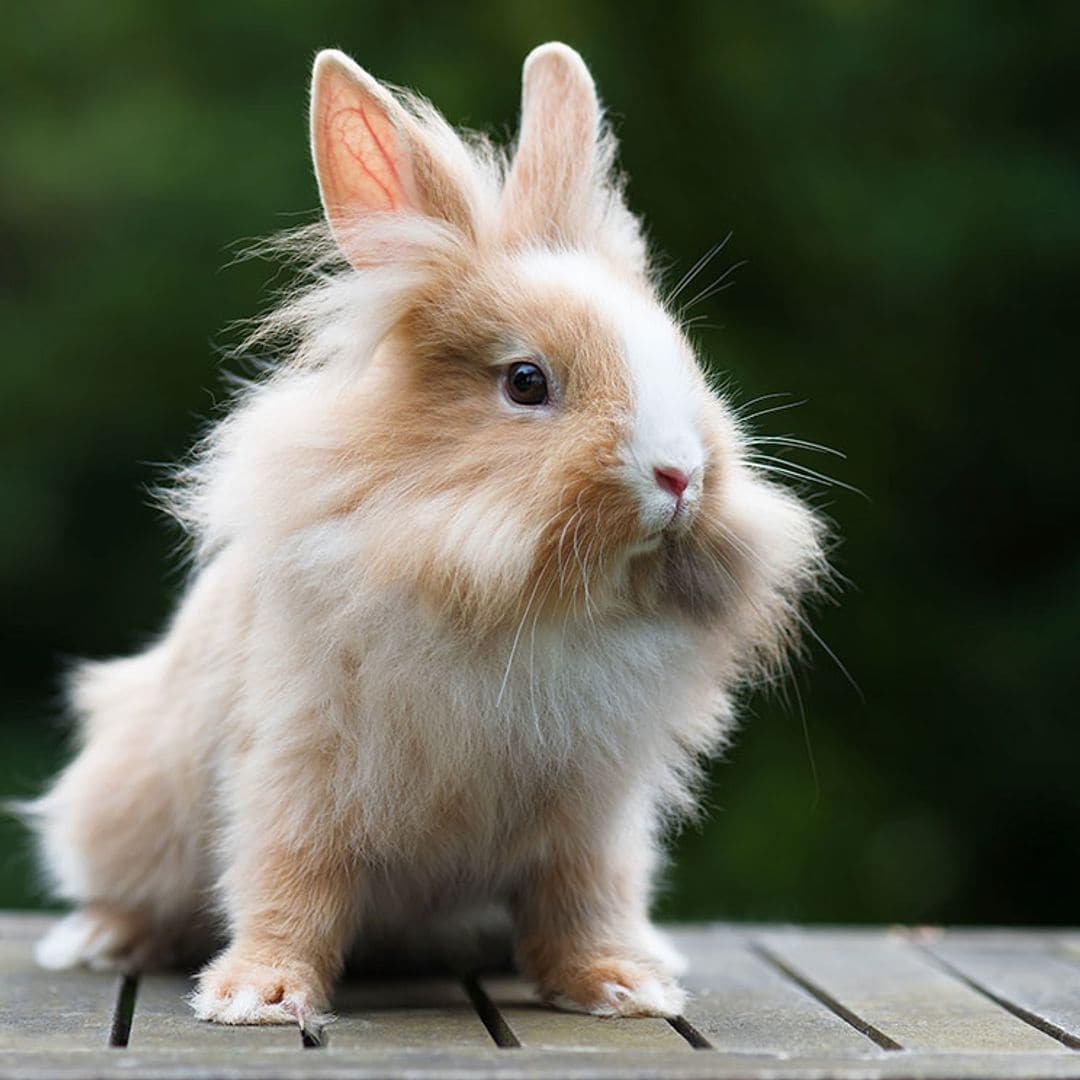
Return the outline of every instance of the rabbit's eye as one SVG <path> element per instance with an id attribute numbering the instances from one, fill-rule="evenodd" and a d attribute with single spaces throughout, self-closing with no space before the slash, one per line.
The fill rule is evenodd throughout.
<path id="1" fill-rule="evenodd" d="M 513 363 L 507 370 L 506 379 L 506 393 L 512 401 L 521 405 L 542 405 L 548 401 L 548 387 L 546 377 L 538 365 L 528 362 Z"/>

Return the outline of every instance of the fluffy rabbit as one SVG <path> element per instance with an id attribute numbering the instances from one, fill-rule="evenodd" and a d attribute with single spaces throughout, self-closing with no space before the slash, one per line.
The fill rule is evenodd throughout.
<path id="1" fill-rule="evenodd" d="M 664 824 L 692 809 L 696 766 L 725 740 L 737 688 L 781 662 L 801 620 L 797 605 L 823 574 L 820 522 L 797 497 L 770 483 L 748 462 L 746 437 L 724 402 L 710 390 L 684 333 L 655 291 L 639 221 L 626 208 L 591 76 L 575 51 L 556 42 L 536 49 L 525 62 L 520 135 L 509 160 L 476 137 L 462 138 L 425 101 L 386 89 L 339 51 L 321 52 L 313 68 L 311 147 L 328 228 L 304 240 L 318 272 L 267 319 L 260 334 L 289 339 L 288 357 L 241 393 L 174 484 L 173 506 L 196 540 L 196 570 L 167 632 L 141 655 L 80 666 L 70 689 L 81 732 L 78 754 L 31 811 L 55 891 L 78 908 L 39 944 L 42 964 L 142 966 L 168 955 L 203 911 L 218 913 L 228 944 L 201 972 L 192 1001 L 198 1017 L 229 1024 L 317 1022 L 350 947 L 494 902 L 510 914 L 518 963 L 547 1000 L 600 1015 L 677 1015 L 683 1003 L 675 954 L 648 919 Z"/>

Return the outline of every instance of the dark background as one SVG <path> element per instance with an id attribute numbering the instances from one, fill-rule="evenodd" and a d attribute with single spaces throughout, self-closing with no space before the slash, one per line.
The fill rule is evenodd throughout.
<path id="1" fill-rule="evenodd" d="M 843 538 L 837 565 L 855 584 L 815 625 L 862 686 L 864 703 L 819 647 L 798 674 L 807 723 L 778 697 L 755 697 L 733 753 L 714 769 L 707 822 L 682 833 L 661 907 L 666 916 L 1059 923 L 1077 921 L 1080 744 L 1075 666 L 1080 592 L 1076 445 L 1080 396 L 1075 339 L 1080 213 L 1076 131 L 1080 4 L 975 2 L 531 3 L 165 2 L 51 3 L 8 6 L 0 39 L 0 280 L 1 284 L 0 516 L 0 795 L 35 792 L 64 755 L 65 726 L 55 702 L 58 675 L 69 656 L 105 656 L 135 648 L 160 626 L 180 582 L 175 535 L 144 493 L 190 442 L 223 390 L 216 347 L 233 340 L 224 328 L 265 305 L 273 267 L 257 262 L 228 267 L 234 242 L 309 220 L 317 199 L 305 147 L 306 82 L 315 49 L 338 44 L 380 77 L 422 90 L 454 121 L 506 134 L 515 123 L 521 59 L 534 44 L 556 36 L 578 47 L 592 67 L 622 139 L 631 197 L 676 276 L 732 229 L 715 274 L 744 259 L 735 286 L 704 304 L 703 355 L 732 378 L 741 401 L 777 391 L 804 405 L 760 418 L 762 431 L 794 434 L 844 450 L 848 459 L 802 458 L 868 495 L 819 490 Z M 22 830 L 0 824 L 0 907 L 40 903 Z"/>

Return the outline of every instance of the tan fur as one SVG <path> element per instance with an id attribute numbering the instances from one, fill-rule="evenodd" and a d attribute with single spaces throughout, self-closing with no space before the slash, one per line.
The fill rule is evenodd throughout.
<path id="1" fill-rule="evenodd" d="M 196 571 L 174 619 L 159 641 L 140 656 L 81 667 L 72 684 L 82 749 L 32 811 L 54 887 L 81 910 L 41 945 L 50 965 L 166 956 L 199 915 L 219 916 L 229 944 L 203 972 L 193 1002 L 197 1015 L 225 1023 L 309 1022 L 328 1007 L 332 984 L 355 940 L 372 945 L 493 903 L 514 914 L 520 963 L 550 1000 L 606 1015 L 674 1014 L 681 1006 L 672 953 L 647 918 L 664 822 L 692 810 L 697 764 L 725 740 L 737 688 L 782 662 L 799 621 L 798 603 L 823 572 L 819 524 L 803 504 L 753 471 L 737 424 L 699 372 L 691 346 L 655 296 L 638 223 L 626 208 L 592 81 L 579 56 L 549 44 L 526 61 L 520 143 L 510 164 L 480 140 L 462 141 L 426 102 L 390 92 L 338 52 L 317 59 L 312 104 L 313 156 L 334 245 L 319 231 L 299 238 L 315 277 L 265 319 L 252 341 L 283 348 L 279 366 L 245 391 L 177 476 L 169 503 L 194 536 Z M 534 408 L 512 402 L 505 373 L 517 361 L 540 364 L 549 379 L 549 402 Z M 685 499 L 658 487 L 658 467 L 686 470 Z"/>

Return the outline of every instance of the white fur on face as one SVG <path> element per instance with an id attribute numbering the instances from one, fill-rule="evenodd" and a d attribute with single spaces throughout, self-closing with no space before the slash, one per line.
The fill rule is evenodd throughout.
<path id="1" fill-rule="evenodd" d="M 622 475 L 628 487 L 638 495 L 644 532 L 659 531 L 671 521 L 677 499 L 657 484 L 654 469 L 676 469 L 686 474 L 691 482 L 683 497 L 683 505 L 690 509 L 700 494 L 706 456 L 700 429 L 701 396 L 705 392 L 702 378 L 685 343 L 667 314 L 650 298 L 616 278 L 600 260 L 579 253 L 540 251 L 527 253 L 521 264 L 528 280 L 546 284 L 561 284 L 578 296 L 587 297 L 601 316 L 610 322 L 619 339 L 631 391 L 633 415 L 622 451 Z"/>

